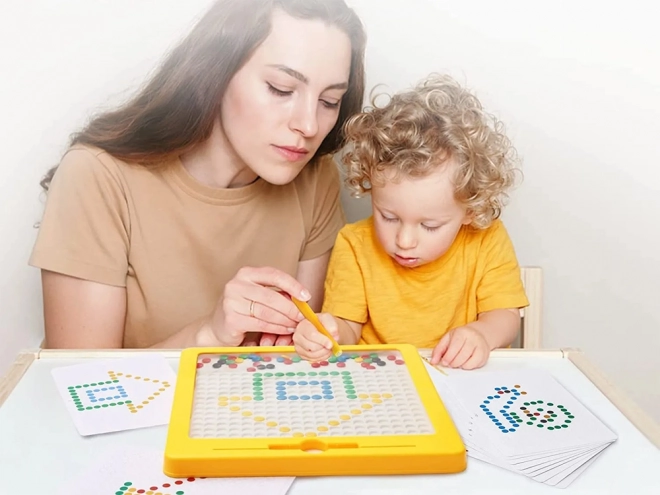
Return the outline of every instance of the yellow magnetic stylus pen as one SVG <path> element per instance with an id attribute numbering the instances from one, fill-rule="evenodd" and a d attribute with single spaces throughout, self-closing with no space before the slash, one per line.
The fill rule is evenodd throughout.
<path id="1" fill-rule="evenodd" d="M 291 299 L 306 319 L 310 321 L 318 331 L 332 341 L 332 352 L 334 356 L 338 356 L 342 354 L 342 352 L 338 344 L 329 332 L 322 324 L 317 316 L 311 308 L 306 302 L 299 300 L 292 296 Z"/>

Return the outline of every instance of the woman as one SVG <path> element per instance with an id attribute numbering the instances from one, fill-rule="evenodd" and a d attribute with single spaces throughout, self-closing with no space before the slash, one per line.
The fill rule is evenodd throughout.
<path id="1" fill-rule="evenodd" d="M 42 183 L 48 191 L 47 203 L 30 263 L 42 270 L 46 346 L 52 348 L 129 348 L 248 345 L 261 333 L 261 345 L 286 344 L 302 317 L 287 295 L 299 297 L 319 311 L 329 253 L 344 219 L 339 200 L 339 176 L 330 156 L 341 146 L 341 127 L 348 117 L 360 110 L 363 96 L 365 35 L 358 17 L 342 0 L 218 0 L 146 85 L 127 105 L 96 117 L 75 137 L 57 168 L 50 171 Z"/>

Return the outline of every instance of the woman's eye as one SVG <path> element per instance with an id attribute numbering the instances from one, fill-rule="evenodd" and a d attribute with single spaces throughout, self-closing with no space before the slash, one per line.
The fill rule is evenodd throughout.
<path id="1" fill-rule="evenodd" d="M 340 101 L 334 102 L 330 102 L 326 100 L 321 100 L 321 101 L 325 107 L 326 106 L 327 108 L 334 109 L 338 108 L 340 105 Z"/>
<path id="2" fill-rule="evenodd" d="M 279 89 L 268 83 L 267 82 L 268 89 L 274 94 L 278 96 L 286 96 L 290 95 L 294 92 L 292 91 L 284 91 Z"/>

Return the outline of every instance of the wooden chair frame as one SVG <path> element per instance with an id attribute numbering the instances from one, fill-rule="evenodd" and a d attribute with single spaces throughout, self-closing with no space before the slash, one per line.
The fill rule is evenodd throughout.
<path id="1" fill-rule="evenodd" d="M 542 346 L 542 312 L 543 290 L 543 275 L 541 267 L 527 266 L 521 267 L 521 276 L 526 293 L 530 304 L 528 307 L 521 309 L 522 323 L 522 329 L 520 337 L 520 347 L 526 349 L 540 349 Z"/>

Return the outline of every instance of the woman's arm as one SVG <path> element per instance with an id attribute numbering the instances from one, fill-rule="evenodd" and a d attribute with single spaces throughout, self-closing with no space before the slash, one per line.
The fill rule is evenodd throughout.
<path id="1" fill-rule="evenodd" d="M 304 286 L 287 274 L 271 268 L 247 268 L 240 269 L 237 274 L 225 287 L 225 294 L 211 314 L 202 316 L 168 338 L 151 346 L 155 348 L 182 348 L 194 346 L 224 346 L 231 347 L 240 345 L 247 332 L 262 331 L 290 335 L 300 319 L 298 310 L 290 300 L 266 287 L 276 287 L 285 292 L 303 298 Z M 122 348 L 126 314 L 126 288 L 84 280 L 42 269 L 46 348 Z M 249 313 L 251 300 L 258 302 L 258 314 L 253 317 Z"/>
<path id="2" fill-rule="evenodd" d="M 42 269 L 42 284 L 44 307 L 45 337 L 45 348 L 73 348 L 99 349 L 122 348 L 126 313 L 126 291 L 124 287 L 113 286 L 81 279 Z M 201 331 L 202 327 L 208 325 L 209 317 L 194 322 L 167 339 L 152 346 L 163 348 L 182 348 L 200 345 L 216 345 L 210 330 L 206 333 Z M 200 338 L 208 334 L 207 339 Z"/>
<path id="3" fill-rule="evenodd" d="M 298 270 L 296 278 L 311 294 L 311 299 L 307 302 L 315 312 L 320 312 L 322 306 L 324 295 L 324 284 L 331 252 L 330 251 L 318 257 L 312 259 L 299 262 L 298 266 Z"/>
<path id="4" fill-rule="evenodd" d="M 97 283 L 45 270 L 41 270 L 45 332 L 45 348 L 122 348 L 126 310 L 126 288 Z"/>

